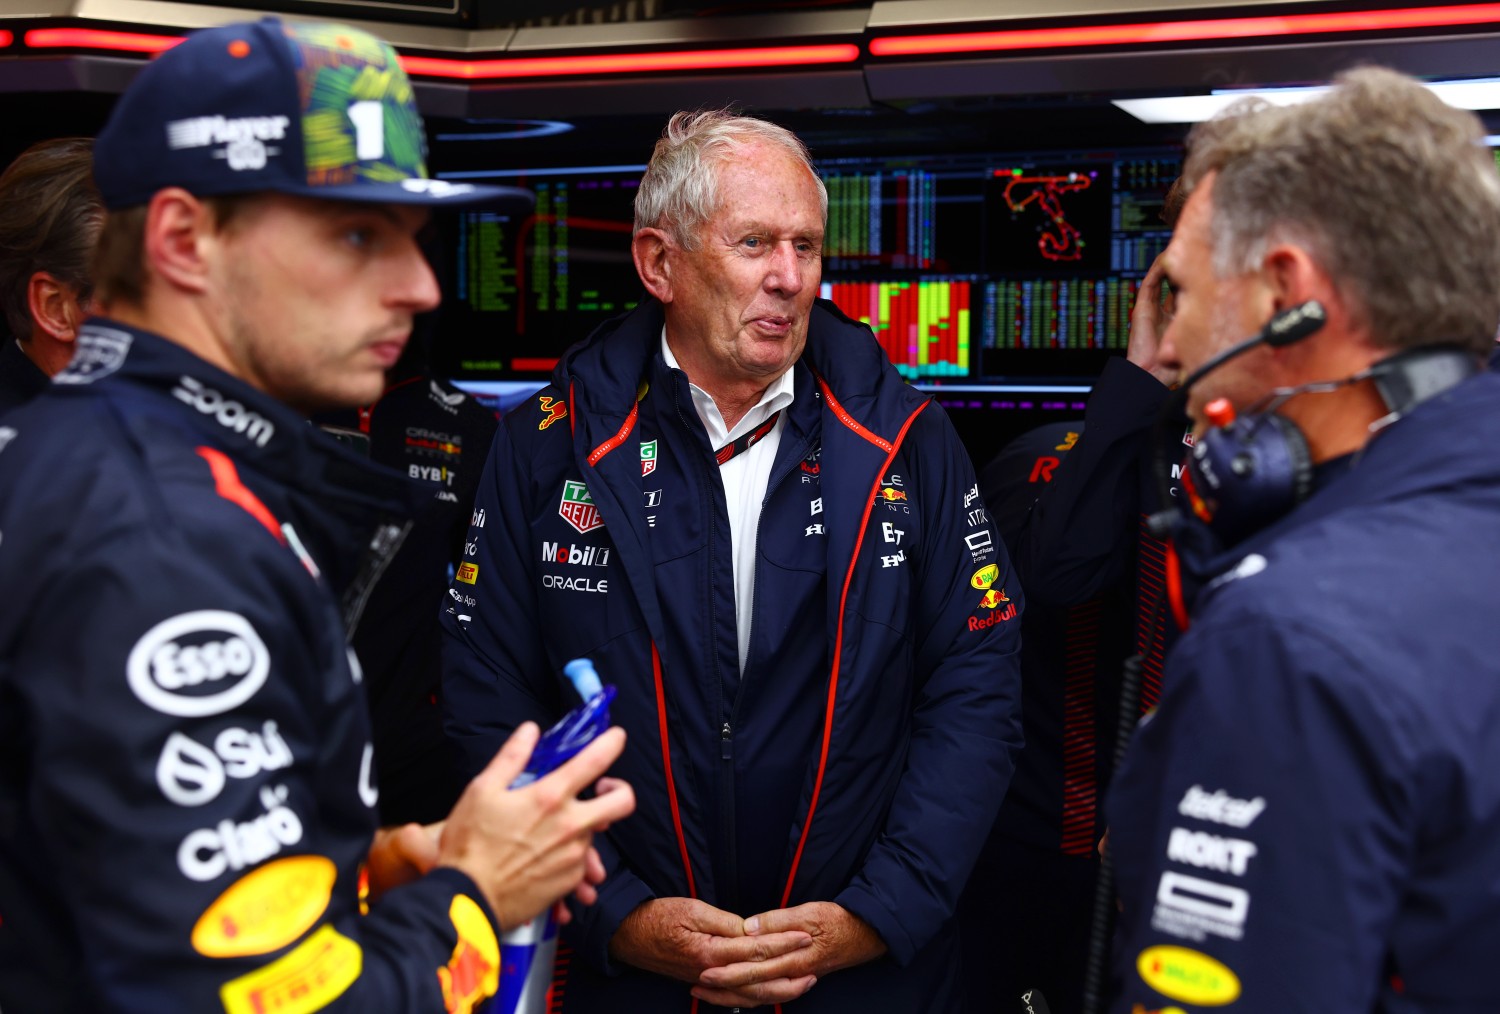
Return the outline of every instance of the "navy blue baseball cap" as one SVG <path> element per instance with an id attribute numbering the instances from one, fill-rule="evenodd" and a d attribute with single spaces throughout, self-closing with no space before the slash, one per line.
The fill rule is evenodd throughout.
<path id="1" fill-rule="evenodd" d="M 414 101 L 413 89 L 391 45 L 366 32 L 332 23 L 288 23 L 271 18 L 201 30 L 154 59 L 122 95 L 94 146 L 94 177 L 107 209 L 145 205 L 158 190 L 176 185 L 198 196 L 270 192 L 346 201 L 430 205 L 462 205 L 533 199 L 528 190 L 452 183 L 427 175 L 425 130 Z"/>

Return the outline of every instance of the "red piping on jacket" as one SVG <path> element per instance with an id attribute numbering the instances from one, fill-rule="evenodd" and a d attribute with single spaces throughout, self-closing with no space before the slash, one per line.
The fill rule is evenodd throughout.
<path id="1" fill-rule="evenodd" d="M 201 446 L 195 450 L 207 463 L 215 481 L 216 492 L 223 498 L 239 506 L 250 514 L 266 528 L 282 545 L 287 545 L 287 539 L 275 517 L 262 501 L 240 481 L 235 464 L 228 456 L 213 448 Z"/>
<path id="2" fill-rule="evenodd" d="M 1188 629 L 1190 620 L 1183 593 L 1180 560 L 1174 542 L 1169 540 L 1166 545 L 1166 587 L 1174 619 L 1182 632 Z"/>
<path id="3" fill-rule="evenodd" d="M 816 810 L 826 769 L 837 695 L 845 612 L 848 596 L 864 536 L 881 482 L 914 420 L 931 403 L 927 400 L 911 414 L 902 426 L 893 443 L 885 441 L 857 424 L 834 398 L 826 382 L 819 376 L 819 383 L 825 398 L 837 417 L 852 430 L 873 444 L 887 451 L 886 459 L 877 474 L 864 510 L 857 539 L 841 593 L 838 624 L 832 661 L 818 768 L 807 817 L 793 860 L 781 901 L 781 908 L 787 906 Z"/>
<path id="4" fill-rule="evenodd" d="M 696 899 L 696 889 L 683 830 L 671 762 L 663 677 L 658 649 L 653 638 L 651 646 L 653 672 L 658 718 L 658 725 L 662 751 L 662 757 L 673 823 L 687 880 L 689 896 Z"/>
<path id="5" fill-rule="evenodd" d="M 889 453 L 893 453 L 893 444 L 867 430 L 852 417 L 835 398 L 826 382 L 820 375 L 816 377 L 825 398 L 837 418 L 847 427 L 874 445 Z M 925 403 L 907 421 L 897 438 L 897 444 L 904 436 L 907 427 L 916 414 L 926 407 Z"/>

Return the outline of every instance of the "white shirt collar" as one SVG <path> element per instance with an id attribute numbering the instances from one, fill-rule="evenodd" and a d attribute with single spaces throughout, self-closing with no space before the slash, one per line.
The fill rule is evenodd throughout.
<path id="1" fill-rule="evenodd" d="M 788 368 L 767 387 L 761 398 L 738 422 L 732 431 L 726 428 L 722 415 L 712 396 L 690 380 L 690 388 L 696 410 L 707 431 L 711 447 L 719 448 L 758 426 L 773 414 L 791 404 L 794 399 L 795 382 L 792 369 Z M 681 369 L 667 342 L 664 325 L 662 330 L 661 349 L 665 364 L 672 369 Z"/>

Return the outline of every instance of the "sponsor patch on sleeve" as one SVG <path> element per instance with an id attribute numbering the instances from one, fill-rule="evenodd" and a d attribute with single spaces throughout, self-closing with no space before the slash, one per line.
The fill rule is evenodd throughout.
<path id="1" fill-rule="evenodd" d="M 499 944 L 491 924 L 476 902 L 466 895 L 457 895 L 452 901 L 449 914 L 457 934 L 457 943 L 447 965 L 438 969 L 437 973 L 447 1014 L 469 1014 L 498 990 L 500 953 Z"/>
<path id="2" fill-rule="evenodd" d="M 227 1014 L 310 1014 L 327 1006 L 344 993 L 362 971 L 362 950 L 356 942 L 340 934 L 330 925 L 325 925 L 292 951 L 273 962 L 224 984 L 219 991 Z"/>
<path id="3" fill-rule="evenodd" d="M 199 610 L 176 615 L 153 626 L 136 642 L 127 659 L 127 681 L 138 699 L 160 713 L 180 717 L 202 717 L 221 714 L 249 700 L 265 682 L 271 666 L 268 649 L 249 621 L 239 614 L 221 610 Z"/>
<path id="4" fill-rule="evenodd" d="M 544 431 L 556 422 L 567 417 L 567 407 L 566 403 L 548 396 L 541 396 L 539 400 L 539 408 L 546 415 L 538 424 L 538 431 Z"/>
<path id="5" fill-rule="evenodd" d="M 457 580 L 461 582 L 473 585 L 477 582 L 477 577 L 479 569 L 476 564 L 465 562 L 460 565 L 457 571 Z"/>
<path id="6" fill-rule="evenodd" d="M 238 879 L 207 908 L 194 927 L 191 938 L 195 951 L 210 958 L 224 958 L 265 954 L 290 944 L 315 924 L 328 907 L 337 873 L 334 863 L 324 856 L 302 855 L 275 860 Z"/>
<path id="7" fill-rule="evenodd" d="M 1172 999 L 1202 1006 L 1223 1006 L 1234 1002 L 1240 996 L 1241 988 L 1238 978 L 1228 967 L 1201 952 L 1173 945 L 1160 945 L 1148 948 L 1137 957 L 1137 970 L 1143 982 L 1159 993 Z"/>

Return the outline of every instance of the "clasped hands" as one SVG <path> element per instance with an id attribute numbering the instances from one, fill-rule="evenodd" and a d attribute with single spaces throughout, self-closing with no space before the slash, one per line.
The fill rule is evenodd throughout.
<path id="1" fill-rule="evenodd" d="M 721 1007 L 749 1007 L 790 1001 L 808 991 L 822 975 L 875 959 L 885 953 L 887 947 L 872 927 L 836 903 L 819 901 L 744 918 L 690 898 L 657 898 L 641 904 L 626 917 L 610 942 L 611 955 L 618 961 L 693 984 L 692 996 Z"/>

